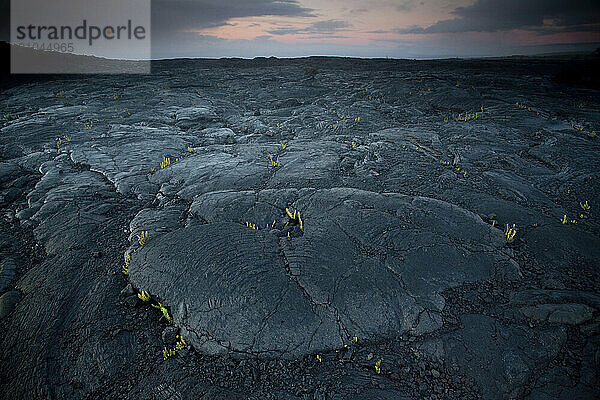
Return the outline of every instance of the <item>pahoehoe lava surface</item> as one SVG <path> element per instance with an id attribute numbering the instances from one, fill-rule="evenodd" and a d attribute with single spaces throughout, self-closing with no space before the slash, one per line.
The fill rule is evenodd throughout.
<path id="1" fill-rule="evenodd" d="M 555 77 L 567 70 L 572 60 L 555 58 L 425 61 L 315 59 L 179 60 L 156 62 L 149 76 L 50 77 L 14 85 L 1 93 L 0 164 L 0 398 L 310 399 L 590 399 L 600 397 L 600 289 L 599 148 L 600 97 L 597 90 L 570 86 Z M 317 71 L 314 79 L 304 74 L 306 65 Z M 516 234 L 508 240 L 504 230 L 514 225 Z M 150 303 L 136 296 L 148 291 Z M 163 350 L 174 352 L 163 360 Z"/>
<path id="2" fill-rule="evenodd" d="M 205 194 L 192 205 L 202 219 L 213 222 L 185 227 L 154 239 L 134 255 L 129 272 L 133 284 L 165 299 L 174 311 L 174 318 L 197 348 L 210 353 L 230 350 L 257 355 L 295 357 L 311 352 L 339 349 L 352 336 L 375 340 L 381 337 L 394 337 L 408 331 L 417 334 L 432 332 L 442 326 L 441 312 L 445 303 L 441 291 L 467 281 L 501 279 L 518 276 L 518 267 L 504 248 L 505 238 L 500 231 L 483 222 L 478 216 L 446 203 L 430 199 L 388 193 L 382 194 L 345 188 L 311 191 L 301 194 L 272 190 L 265 196 L 260 192 L 221 192 Z M 247 206 L 268 205 L 270 197 L 285 199 L 291 193 L 299 197 L 291 204 L 301 210 L 304 217 L 302 236 L 277 238 L 273 224 L 263 230 L 249 230 L 240 218 L 230 220 L 218 210 L 226 203 L 232 215 L 245 216 L 252 214 Z M 268 221 L 286 220 L 285 213 L 275 207 L 264 207 L 262 217 Z"/>

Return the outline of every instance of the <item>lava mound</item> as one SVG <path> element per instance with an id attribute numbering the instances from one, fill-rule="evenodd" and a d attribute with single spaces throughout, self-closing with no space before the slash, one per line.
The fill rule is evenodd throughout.
<path id="1" fill-rule="evenodd" d="M 392 193 L 383 194 L 347 188 L 334 189 L 272 190 L 236 192 L 212 192 L 196 197 L 191 209 L 197 218 L 176 230 L 151 238 L 133 254 L 129 269 L 130 279 L 137 288 L 148 291 L 171 309 L 174 320 L 186 338 L 197 350 L 212 354 L 231 351 L 254 356 L 291 358 L 318 351 L 340 348 L 353 337 L 374 340 L 408 333 L 419 335 L 434 331 L 442 326 L 441 312 L 444 307 L 442 291 L 466 281 L 511 279 L 519 275 L 518 265 L 513 261 L 502 231 L 483 222 L 480 217 L 455 205 L 425 197 L 415 197 Z M 303 228 L 286 214 L 286 208 L 300 212 Z"/>

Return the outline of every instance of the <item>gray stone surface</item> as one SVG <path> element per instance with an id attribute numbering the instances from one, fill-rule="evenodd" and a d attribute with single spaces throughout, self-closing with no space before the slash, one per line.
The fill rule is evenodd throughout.
<path id="1" fill-rule="evenodd" d="M 157 295 L 172 307 L 176 323 L 186 331 L 197 348 L 211 353 L 229 350 L 256 355 L 294 357 L 311 352 L 337 349 L 352 336 L 374 339 L 410 332 L 418 335 L 435 331 L 443 325 L 440 314 L 444 306 L 443 290 L 471 280 L 516 278 L 520 275 L 518 267 L 503 248 L 505 239 L 502 233 L 484 222 L 477 216 L 446 203 L 426 198 L 387 193 L 382 194 L 343 188 L 297 193 L 298 199 L 289 206 L 302 214 L 304 229 L 290 237 L 277 238 L 274 228 L 266 228 L 273 220 L 278 228 L 290 220 L 283 209 L 270 206 L 269 198 L 285 199 L 290 191 L 208 193 L 202 197 L 211 199 L 194 208 L 198 216 L 211 223 L 182 228 L 169 234 L 155 236 L 132 256 L 130 276 L 134 285 Z M 244 217 L 254 222 L 263 228 L 257 231 L 244 226 Z"/>
<path id="2" fill-rule="evenodd" d="M 10 315 L 14 310 L 21 297 L 21 293 L 17 290 L 13 290 L 7 292 L 0 296 L 0 320 Z"/>
<path id="3" fill-rule="evenodd" d="M 5 258 L 0 264 L 0 293 L 1 293 L 10 288 L 11 283 L 12 284 L 17 273 L 17 264 L 15 260 L 11 258 Z"/>
<path id="4" fill-rule="evenodd" d="M 0 321 L 0 398 L 47 398 L 362 399 L 530 399 L 599 398 L 598 367 L 600 360 L 600 246 L 598 137 L 600 100 L 596 91 L 559 85 L 552 79 L 570 59 L 443 60 L 431 61 L 320 59 L 304 60 L 183 60 L 156 62 L 150 76 L 31 77 L 0 92 L 4 118 L 0 122 L 0 260 L 19 260 L 18 268 L 3 266 L 0 272 L 3 317 Z M 164 360 L 163 349 L 174 349 L 173 334 L 177 328 L 188 344 Z M 301 212 L 303 228 L 286 216 L 285 207 Z M 507 224 L 516 228 L 515 239 L 508 243 L 503 233 Z M 304 79 L 305 64 L 317 67 L 315 79 Z M 152 299 L 145 303 L 136 294 L 147 289 Z M 137 242 L 140 232 L 149 232 L 145 245 Z M 173 317 L 176 328 L 168 323 L 164 310 Z"/>

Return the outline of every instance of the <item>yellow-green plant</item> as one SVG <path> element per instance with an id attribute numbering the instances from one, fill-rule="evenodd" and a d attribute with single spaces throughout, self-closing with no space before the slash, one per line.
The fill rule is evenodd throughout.
<path id="1" fill-rule="evenodd" d="M 6 113 L 8 114 L 3 114 L 3 118 L 7 121 L 11 121 L 19 118 L 19 116 L 11 113 Z"/>
<path id="2" fill-rule="evenodd" d="M 293 221 L 296 217 L 296 209 L 293 214 L 291 212 L 288 207 L 287 209 L 287 206 L 285 210 L 287 214 Z"/>
<path id="3" fill-rule="evenodd" d="M 279 163 L 279 156 L 278 156 L 274 159 L 272 154 L 270 152 L 269 155 L 270 165 L 273 167 L 277 167 Z"/>
<path id="4" fill-rule="evenodd" d="M 176 351 L 172 349 L 168 349 L 167 350 L 166 345 L 162 351 L 163 356 L 163 360 L 166 360 L 171 357 L 175 355 L 176 355 Z"/>
<path id="5" fill-rule="evenodd" d="M 356 149 L 357 145 L 358 144 L 354 141 L 353 140 L 351 144 L 352 148 L 352 149 Z"/>
<path id="6" fill-rule="evenodd" d="M 195 150 L 190 146 L 188 146 L 187 149 L 188 152 L 191 153 L 195 153 Z"/>
<path id="7" fill-rule="evenodd" d="M 304 222 L 301 217 L 299 212 L 296 210 L 292 213 L 290 209 L 286 207 L 285 212 L 286 210 L 286 213 L 290 219 L 284 226 L 285 227 L 287 227 L 291 221 L 294 221 L 295 222 L 299 225 L 301 230 L 303 231 L 304 226 Z"/>
<path id="8" fill-rule="evenodd" d="M 587 137 L 594 138 L 596 137 L 596 133 L 597 132 L 593 131 L 587 135 L 589 136 Z"/>
<path id="9" fill-rule="evenodd" d="M 377 374 L 380 374 L 381 372 L 381 364 L 382 360 L 378 360 L 375 364 L 375 370 Z"/>
<path id="10" fill-rule="evenodd" d="M 246 222 L 246 226 L 251 229 L 254 230 L 259 230 L 259 227 L 255 224 L 248 222 Z"/>
<path id="11" fill-rule="evenodd" d="M 585 211 L 587 211 L 591 209 L 591 206 L 589 205 L 587 200 L 583 203 L 580 202 L 580 204 L 581 208 Z"/>
<path id="12" fill-rule="evenodd" d="M 508 223 L 507 225 L 506 223 L 506 229 L 504 233 L 506 237 L 507 242 L 509 243 L 513 241 L 517 232 L 516 227 L 516 226 L 514 223 L 511 228 Z"/>
<path id="13" fill-rule="evenodd" d="M 137 235 L 137 238 L 139 245 L 144 245 L 146 242 L 148 238 L 148 232 L 146 231 L 142 231 L 141 233 Z"/>
<path id="14" fill-rule="evenodd" d="M 150 294 L 146 291 L 142 291 L 136 295 L 141 300 L 145 302 L 149 301 L 150 299 Z"/>
<path id="15" fill-rule="evenodd" d="M 171 165 L 171 161 L 170 157 L 166 157 L 164 155 L 160 164 L 161 169 L 163 169 Z"/>
<path id="16" fill-rule="evenodd" d="M 321 355 L 317 354 L 316 357 L 316 358 L 318 362 L 322 362 L 322 358 Z"/>
<path id="17" fill-rule="evenodd" d="M 285 150 L 287 146 L 287 145 L 282 142 L 280 144 L 283 150 Z"/>
<path id="18" fill-rule="evenodd" d="M 128 269 L 131 258 L 131 257 L 129 254 L 124 257 L 124 263 L 122 266 L 122 272 L 124 275 L 128 275 Z"/>
<path id="19" fill-rule="evenodd" d="M 572 120 L 570 123 L 570 124 L 572 128 L 578 131 L 583 131 L 583 126 L 575 124 Z"/>
<path id="20" fill-rule="evenodd" d="M 173 320 L 169 313 L 169 311 L 160 303 L 156 304 L 152 304 L 152 307 L 159 309 L 167 320 L 168 322 L 172 324 L 173 322 Z"/>
<path id="21" fill-rule="evenodd" d="M 176 344 L 176 349 L 179 350 L 185 349 L 187 347 L 187 343 L 185 341 L 182 336 L 178 335 L 177 334 L 177 338 L 179 338 L 179 339 Z"/>
<path id="22" fill-rule="evenodd" d="M 561 219 L 562 220 L 560 220 L 563 225 L 568 223 L 567 217 L 565 213 Z"/>
<path id="23" fill-rule="evenodd" d="M 71 142 L 71 137 L 64 135 L 63 137 L 59 137 L 57 140 L 56 145 L 57 149 L 61 149 L 60 148 L 63 143 L 63 139 L 67 142 Z"/>
<path id="24" fill-rule="evenodd" d="M 350 342 L 354 344 L 357 343 L 358 339 L 357 336 L 353 336 L 350 340 Z"/>
<path id="25" fill-rule="evenodd" d="M 85 123 L 84 128 L 87 130 L 91 130 L 93 126 L 93 121 L 90 119 L 89 121 Z"/>

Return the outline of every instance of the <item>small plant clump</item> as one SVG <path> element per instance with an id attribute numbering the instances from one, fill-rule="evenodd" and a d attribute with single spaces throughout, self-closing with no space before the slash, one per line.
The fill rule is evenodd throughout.
<path id="1" fill-rule="evenodd" d="M 279 156 L 278 156 L 275 158 L 273 158 L 273 156 L 270 152 L 269 155 L 270 165 L 274 168 L 278 166 L 279 164 Z"/>
<path id="2" fill-rule="evenodd" d="M 316 357 L 316 358 L 318 362 L 322 362 L 322 358 L 321 355 L 317 354 Z"/>
<path id="3" fill-rule="evenodd" d="M 457 121 L 461 121 L 466 122 L 474 119 L 478 119 L 479 115 L 479 113 L 477 112 L 473 114 L 470 114 L 466 112 L 464 115 L 464 117 L 462 113 L 458 114 Z"/>
<path id="4" fill-rule="evenodd" d="M 142 231 L 141 233 L 137 235 L 137 239 L 140 246 L 144 245 L 146 242 L 148 238 L 148 232 L 146 231 Z"/>
<path id="5" fill-rule="evenodd" d="M 514 223 L 511 228 L 508 223 L 507 225 L 506 223 L 506 229 L 504 233 L 506 237 L 507 242 L 510 243 L 513 241 L 517 232 L 516 227 L 516 226 Z"/>
<path id="6" fill-rule="evenodd" d="M 176 349 L 178 350 L 182 350 L 186 348 L 187 347 L 187 343 L 185 341 L 182 336 L 178 335 L 177 334 L 177 338 L 179 338 L 179 339 L 176 344 Z"/>
<path id="7" fill-rule="evenodd" d="M 165 346 L 162 351 L 163 356 L 163 360 L 165 360 L 165 361 L 169 358 L 177 354 L 175 350 L 171 349 L 167 349 L 166 346 Z"/>
<path id="8" fill-rule="evenodd" d="M 580 202 L 580 207 L 585 211 L 589 211 L 591 208 L 591 206 L 589 205 L 587 200 L 583 203 Z"/>
<path id="9" fill-rule="evenodd" d="M 383 361 L 379 360 L 375 363 L 375 370 L 377 374 L 380 374 L 381 372 L 381 362 Z"/>
<path id="10" fill-rule="evenodd" d="M 60 148 L 63 142 L 63 140 L 64 138 L 64 141 L 69 142 L 71 141 L 71 137 L 64 135 L 63 137 L 59 137 L 57 140 L 56 145 L 57 149 L 61 149 Z"/>
<path id="11" fill-rule="evenodd" d="M 127 276 L 128 274 L 128 268 L 131 260 L 131 256 L 130 255 L 126 255 L 124 258 L 124 263 L 122 266 L 122 273 Z"/>
<path id="12" fill-rule="evenodd" d="M 177 335 L 178 341 L 176 342 L 175 349 L 169 349 L 165 346 L 162 351 L 163 359 L 165 361 L 169 358 L 174 356 L 178 353 L 176 352 L 184 349 L 187 348 L 187 344 L 183 337 L 179 335 Z"/>
<path id="13" fill-rule="evenodd" d="M 11 113 L 6 113 L 8 114 L 3 114 L 3 117 L 7 122 L 15 120 L 19 118 L 19 116 Z"/>
<path id="14" fill-rule="evenodd" d="M 145 302 L 149 301 L 150 299 L 150 294 L 146 291 L 142 291 L 136 295 L 141 300 Z"/>
<path id="15" fill-rule="evenodd" d="M 161 169 L 163 169 L 171 165 L 171 161 L 170 157 L 167 157 L 163 156 L 163 158 L 160 164 Z"/>
<path id="16" fill-rule="evenodd" d="M 285 224 L 284 228 L 288 226 L 290 222 L 296 222 L 299 226 L 302 231 L 304 231 L 304 227 L 302 217 L 301 219 L 300 213 L 296 210 L 292 213 L 289 208 L 286 207 L 285 211 L 291 221 L 289 221 Z"/>
<path id="17" fill-rule="evenodd" d="M 155 308 L 160 309 L 160 310 L 168 322 L 171 324 L 173 323 L 173 320 L 169 313 L 169 311 L 160 303 L 156 304 L 150 304 Z"/>

